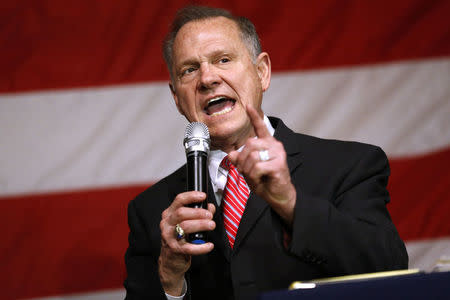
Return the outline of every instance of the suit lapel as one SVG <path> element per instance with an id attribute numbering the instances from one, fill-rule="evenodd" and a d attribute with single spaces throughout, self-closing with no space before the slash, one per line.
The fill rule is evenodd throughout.
<path id="1" fill-rule="evenodd" d="M 238 230 L 236 240 L 234 246 L 234 251 L 239 248 L 240 244 L 255 225 L 266 209 L 269 209 L 269 205 L 265 200 L 251 192 L 242 218 Z M 287 154 L 287 163 L 291 174 L 302 164 L 300 149 L 301 148 L 299 144 L 295 142 L 295 133 L 285 126 L 281 120 L 276 118 L 269 118 L 275 130 L 274 137 L 283 143 L 285 149 Z"/>
<path id="2" fill-rule="evenodd" d="M 257 223 L 257 221 L 263 213 L 269 206 L 266 201 L 265 201 L 258 196 L 251 192 L 248 200 L 246 206 L 245 210 L 240 222 L 234 246 L 234 250 L 238 249 L 242 241 L 245 237 L 251 230 L 253 226 Z"/>
<path id="3" fill-rule="evenodd" d="M 282 142 L 286 152 L 287 156 L 287 161 L 288 165 L 291 175 L 302 163 L 301 150 L 301 146 L 298 141 L 297 134 L 290 129 L 279 119 L 270 117 L 269 119 L 275 128 L 276 128 L 274 136 L 276 139 Z"/>

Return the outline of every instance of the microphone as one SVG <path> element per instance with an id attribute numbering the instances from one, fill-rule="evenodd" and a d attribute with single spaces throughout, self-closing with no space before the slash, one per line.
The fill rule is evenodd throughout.
<path id="1" fill-rule="evenodd" d="M 185 148 L 187 160 L 187 191 L 199 191 L 207 193 L 209 178 L 207 166 L 207 161 L 210 148 L 210 137 L 208 128 L 205 124 L 198 122 L 192 122 L 186 127 L 185 136 L 183 143 Z M 188 234 L 186 238 L 188 242 L 195 244 L 202 244 L 206 243 L 206 232 L 199 232 Z M 207 209 L 207 202 L 206 200 L 200 203 L 194 203 L 190 205 L 190 207 Z"/>

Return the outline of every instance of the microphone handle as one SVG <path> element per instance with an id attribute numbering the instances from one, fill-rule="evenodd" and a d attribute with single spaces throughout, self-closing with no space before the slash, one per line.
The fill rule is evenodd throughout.
<path id="1" fill-rule="evenodd" d="M 187 191 L 199 191 L 203 192 L 207 194 L 209 178 L 208 174 L 207 163 L 207 153 L 202 151 L 193 151 L 188 153 L 187 154 Z M 206 243 L 207 237 L 205 232 L 198 232 L 196 233 L 192 233 L 187 235 L 187 241 L 194 244 L 201 244 Z M 189 205 L 190 207 L 207 209 L 207 200 Z"/>

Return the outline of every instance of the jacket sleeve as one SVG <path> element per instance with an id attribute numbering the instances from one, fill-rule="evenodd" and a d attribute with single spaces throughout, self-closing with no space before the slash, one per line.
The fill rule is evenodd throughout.
<path id="1" fill-rule="evenodd" d="M 126 291 L 126 299 L 132 300 L 137 299 L 155 299 L 166 300 L 165 294 L 160 283 L 158 272 L 158 261 L 160 245 L 152 245 L 149 236 L 150 235 L 140 216 L 136 204 L 136 200 L 129 202 L 128 211 L 128 222 L 130 230 L 129 237 L 129 246 L 125 255 L 125 261 L 127 273 L 127 277 L 124 283 Z"/>
<path id="2" fill-rule="evenodd" d="M 327 192 L 320 191 L 320 184 L 312 189 L 303 189 L 300 181 L 293 180 L 297 190 L 297 200 L 289 250 L 293 254 L 310 263 L 319 265 L 327 275 L 334 276 L 408 268 L 408 258 L 404 244 L 392 222 L 386 207 L 389 200 L 389 195 L 386 188 L 390 171 L 387 157 L 380 148 L 370 146 L 363 151 L 359 151 L 358 156 L 353 159 L 349 166 L 341 169 L 338 177 L 332 170 L 329 179 L 325 175 L 323 181 L 333 181 L 333 188 L 326 187 Z"/>

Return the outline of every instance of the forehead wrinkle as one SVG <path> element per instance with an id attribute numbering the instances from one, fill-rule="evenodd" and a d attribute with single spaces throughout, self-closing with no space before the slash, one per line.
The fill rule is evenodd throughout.
<path id="1" fill-rule="evenodd" d="M 222 56 L 227 56 L 234 57 L 239 56 L 239 50 L 235 46 L 228 43 L 223 44 L 218 40 L 213 40 L 207 45 L 203 46 L 204 50 L 199 53 L 194 54 L 194 56 L 185 59 L 180 62 L 180 66 L 188 65 L 192 65 L 201 63 L 203 61 L 209 61 Z M 245 44 L 242 43 L 246 50 L 249 52 Z M 214 48 L 210 50 L 206 48 Z"/>
<path id="2" fill-rule="evenodd" d="M 217 34 L 226 36 L 236 38 L 241 42 L 245 44 L 240 30 L 237 24 L 233 21 L 223 17 L 215 17 L 211 18 L 191 21 L 182 26 L 178 32 L 175 38 L 174 43 L 174 48 L 177 48 L 175 44 L 181 40 L 185 40 L 192 44 L 196 44 L 200 40 L 208 40 L 207 36 L 213 36 L 210 42 L 214 42 L 215 40 L 214 36 L 218 35 Z M 202 27 L 206 25 L 208 28 L 205 32 Z M 214 28 L 214 30 L 210 31 L 210 28 Z M 215 29 L 219 29 L 218 31 Z"/>

